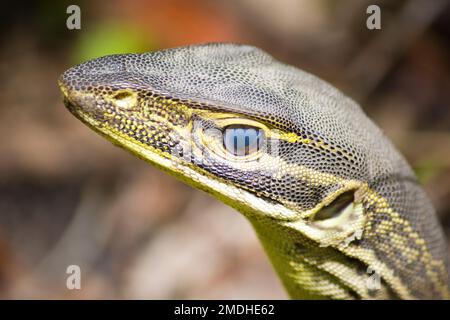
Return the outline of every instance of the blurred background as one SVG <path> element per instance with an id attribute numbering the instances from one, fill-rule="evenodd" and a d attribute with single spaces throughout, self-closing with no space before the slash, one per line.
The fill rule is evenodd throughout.
<path id="1" fill-rule="evenodd" d="M 383 129 L 410 162 L 434 203 L 448 238 L 450 231 L 450 11 L 449 1 L 435 0 L 376 1 L 292 0 L 169 0 L 135 1 L 67 1 L 11 2 L 1 11 L 0 28 L 1 43 L 0 60 L 0 298 L 108 298 L 169 299 L 173 298 L 282 299 L 287 298 L 248 222 L 238 213 L 197 190 L 190 188 L 112 145 L 79 122 L 64 107 L 55 81 L 64 70 L 80 62 L 106 54 L 151 51 L 188 44 L 223 41 L 245 43 L 260 47 L 280 60 L 315 74 L 331 83 L 359 102 L 372 119 Z M 79 265 L 81 269 L 81 290 L 67 290 L 66 284 L 68 265 Z M 66 7 L 77 3 L 81 9 L 81 30 L 68 30 Z M 372 3 L 381 7 L 381 30 L 368 30 L 366 9 Z"/>

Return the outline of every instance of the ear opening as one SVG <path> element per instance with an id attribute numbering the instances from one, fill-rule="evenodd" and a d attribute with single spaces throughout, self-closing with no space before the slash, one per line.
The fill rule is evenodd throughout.
<path id="1" fill-rule="evenodd" d="M 312 221 L 322 221 L 334 218 L 338 218 L 345 210 L 346 208 L 354 202 L 355 198 L 355 190 L 350 190 L 341 194 L 330 204 L 324 207 L 312 217 Z"/>

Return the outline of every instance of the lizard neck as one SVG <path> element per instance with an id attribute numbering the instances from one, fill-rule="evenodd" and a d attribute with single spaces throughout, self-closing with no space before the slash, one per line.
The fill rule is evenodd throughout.
<path id="1" fill-rule="evenodd" d="M 296 299 L 355 299 L 364 298 L 369 299 L 390 298 L 390 290 L 381 282 L 376 291 L 372 291 L 366 286 L 373 279 L 367 272 L 367 267 L 360 262 L 348 257 L 331 247 L 321 247 L 314 241 L 305 237 L 299 232 L 282 224 L 265 221 L 266 218 L 250 219 L 250 220 L 274 268 L 291 298 Z"/>

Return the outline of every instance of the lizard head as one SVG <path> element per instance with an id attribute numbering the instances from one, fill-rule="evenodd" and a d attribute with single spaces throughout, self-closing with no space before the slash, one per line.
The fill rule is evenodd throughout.
<path id="1" fill-rule="evenodd" d="M 344 124 L 331 118 L 325 128 L 319 118 L 326 116 L 327 108 L 318 113 L 322 105 L 336 104 L 331 94 L 339 95 L 336 91 L 319 82 L 322 87 L 318 88 L 304 80 L 304 85 L 295 83 L 298 71 L 277 62 L 268 55 L 253 47 L 230 45 L 208 45 L 143 54 L 112 55 L 93 60 L 70 69 L 60 78 L 59 85 L 64 94 L 66 106 L 73 114 L 117 144 L 207 191 L 220 194 L 220 198 L 251 214 L 256 213 L 285 221 L 302 220 L 327 220 L 340 212 L 314 209 L 339 198 L 339 209 L 353 202 L 355 193 L 361 186 L 364 162 L 363 153 L 352 145 L 340 143 L 326 131 L 338 131 L 345 134 Z M 320 88 L 324 93 L 319 97 L 316 93 Z"/>
<path id="2" fill-rule="evenodd" d="M 356 104 L 327 83 L 305 72 L 280 63 L 259 49 L 245 45 L 212 44 L 165 50 L 152 53 L 113 55 L 95 59 L 70 69 L 58 80 L 67 108 L 78 118 L 111 141 L 182 180 L 212 195 L 246 215 L 255 227 L 285 284 L 291 292 L 303 291 L 303 296 L 323 296 L 319 283 L 333 288 L 329 297 L 345 298 L 367 296 L 364 278 L 360 276 L 374 259 L 371 252 L 365 253 L 359 240 L 368 227 L 371 218 L 364 209 L 365 203 L 374 205 L 377 195 L 368 185 L 374 178 L 399 170 L 411 174 L 403 160 Z M 288 256 L 287 250 L 291 250 L 288 266 L 277 266 L 283 255 Z M 306 274 L 314 274 L 318 282 L 311 282 L 309 276 L 297 277 L 299 270 Z M 358 284 L 341 280 L 349 276 L 360 279 Z M 386 276 L 386 282 L 395 283 L 394 278 Z M 383 265 L 376 270 L 384 275 Z"/>

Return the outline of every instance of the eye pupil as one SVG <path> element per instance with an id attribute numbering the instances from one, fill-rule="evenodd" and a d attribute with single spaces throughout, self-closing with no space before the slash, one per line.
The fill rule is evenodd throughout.
<path id="1" fill-rule="evenodd" d="M 236 156 L 244 156 L 249 155 L 259 150 L 260 150 L 262 142 L 263 136 L 263 130 L 259 128 L 248 126 L 230 126 L 225 129 L 223 136 L 223 140 L 224 148 L 230 153 Z"/>

